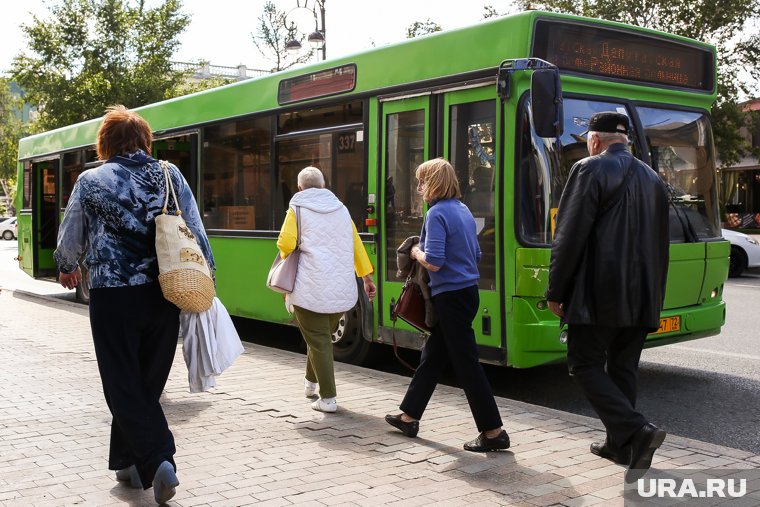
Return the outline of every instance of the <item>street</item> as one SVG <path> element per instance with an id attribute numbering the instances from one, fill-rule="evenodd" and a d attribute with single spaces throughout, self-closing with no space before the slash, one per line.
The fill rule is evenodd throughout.
<path id="1" fill-rule="evenodd" d="M 723 295 L 728 307 L 726 325 L 718 336 L 647 350 L 643 353 L 640 374 L 639 407 L 650 420 L 672 434 L 760 454 L 760 434 L 757 429 L 760 418 L 760 353 L 758 348 L 757 315 L 754 305 L 760 293 L 760 272 L 755 271 L 727 281 Z M 487 366 L 486 370 L 496 395 L 590 417 L 594 414 L 568 375 L 565 365 L 560 364 L 524 370 Z M 74 294 L 54 283 L 34 280 L 19 270 L 15 261 L 17 241 L 0 241 L 0 286 L 20 289 L 72 300 Z M 241 336 L 248 341 L 295 350 L 299 348 L 300 339 L 296 329 L 263 325 L 236 320 Z M 384 349 L 383 362 L 375 368 L 397 374 L 411 375 Z M 415 361 L 415 352 L 406 352 L 405 356 Z M 450 378 L 444 382 L 454 384 L 456 379 Z"/>

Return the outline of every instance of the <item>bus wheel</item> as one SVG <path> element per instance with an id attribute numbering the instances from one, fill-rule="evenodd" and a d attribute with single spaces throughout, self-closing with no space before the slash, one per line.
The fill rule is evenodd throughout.
<path id="1" fill-rule="evenodd" d="M 740 248 L 735 246 L 731 246 L 729 270 L 728 277 L 739 277 L 746 270 L 748 263 L 747 254 Z"/>
<path id="2" fill-rule="evenodd" d="M 332 338 L 334 359 L 342 362 L 359 365 L 364 363 L 368 358 L 371 346 L 371 343 L 364 339 L 361 332 L 360 317 L 360 309 L 358 305 L 353 308 L 341 316 L 337 329 L 333 333 Z"/>
<path id="3" fill-rule="evenodd" d="M 80 283 L 76 287 L 76 297 L 77 301 L 85 304 L 89 304 L 89 271 L 85 268 L 81 268 L 82 275 L 82 279 Z"/>

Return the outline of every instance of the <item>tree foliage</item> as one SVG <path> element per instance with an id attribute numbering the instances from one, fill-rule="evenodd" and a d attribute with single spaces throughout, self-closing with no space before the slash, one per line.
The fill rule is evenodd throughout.
<path id="1" fill-rule="evenodd" d="M 425 22 L 416 21 L 411 25 L 407 29 L 407 33 L 406 38 L 409 39 L 419 36 L 432 33 L 438 32 L 442 30 L 441 26 L 437 23 L 428 18 Z"/>
<path id="2" fill-rule="evenodd" d="M 29 52 L 16 55 L 11 70 L 12 76 L 26 92 L 26 101 L 39 107 L 37 130 L 47 130 L 101 116 L 107 106 L 119 103 L 131 108 L 177 96 L 183 73 L 172 70 L 170 59 L 179 46 L 178 36 L 188 27 L 190 17 L 180 12 L 182 0 L 164 0 L 155 7 L 147 8 L 144 0 L 62 0 L 49 7 L 49 16 L 45 18 L 34 17 L 30 23 L 22 25 L 28 44 Z"/>
<path id="3" fill-rule="evenodd" d="M 5 195 L 10 198 L 11 208 L 15 194 L 15 183 L 17 168 L 18 141 L 23 133 L 23 127 L 21 119 L 21 114 L 23 103 L 21 99 L 12 93 L 7 79 L 0 77 L 0 187 Z M 11 209 L 11 214 L 15 214 L 15 210 Z M 0 213 L 7 210 L 0 209 Z"/>
<path id="4" fill-rule="evenodd" d="M 256 32 L 251 35 L 254 44 L 262 56 L 268 61 L 274 64 L 273 72 L 287 69 L 295 65 L 308 62 L 314 55 L 313 48 L 295 57 L 290 56 L 285 47 L 288 40 L 297 40 L 303 47 L 306 38 L 305 34 L 298 32 L 297 27 L 293 24 L 288 25 L 286 13 L 278 10 L 273 2 L 266 1 L 262 15 L 257 18 L 259 23 Z"/>
<path id="5" fill-rule="evenodd" d="M 11 92 L 9 80 L 0 77 L 0 179 L 6 180 L 16 175 L 17 158 L 18 148 L 18 141 L 22 134 L 22 123 L 20 118 L 23 105 L 22 99 Z"/>
<path id="6" fill-rule="evenodd" d="M 760 78 L 760 0 L 676 0 L 547 0 L 536 2 L 529 0 L 517 0 L 520 9 L 538 9 L 556 12 L 561 12 L 625 23 L 659 30 L 710 43 L 716 46 L 718 54 L 718 99 L 712 110 L 715 145 L 724 167 L 733 165 L 753 150 L 739 131 L 742 126 L 752 128 L 752 115 L 743 114 L 739 104 L 740 96 L 752 96 L 758 92 L 757 82 Z"/>

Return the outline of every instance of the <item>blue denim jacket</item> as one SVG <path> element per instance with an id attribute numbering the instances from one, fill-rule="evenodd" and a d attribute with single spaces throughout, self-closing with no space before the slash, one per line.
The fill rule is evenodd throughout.
<path id="1" fill-rule="evenodd" d="M 58 242 L 54 257 L 61 273 L 71 273 L 77 269 L 80 256 L 85 253 L 84 264 L 90 272 L 90 288 L 133 286 L 157 281 L 159 273 L 155 249 L 155 217 L 161 213 L 166 189 L 165 178 L 158 162 L 142 150 L 131 154 L 114 157 L 101 166 L 83 172 L 75 184 L 58 233 Z M 171 164 L 170 176 L 179 200 L 183 218 L 195 235 L 213 274 L 215 269 L 211 250 L 194 197 L 188 184 L 177 168 Z M 176 209 L 171 201 L 169 211 Z"/>

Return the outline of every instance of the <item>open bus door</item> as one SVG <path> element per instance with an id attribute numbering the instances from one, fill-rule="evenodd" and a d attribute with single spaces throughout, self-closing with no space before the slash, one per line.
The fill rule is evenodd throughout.
<path id="1" fill-rule="evenodd" d="M 30 232 L 31 238 L 31 275 L 35 278 L 55 278 L 57 274 L 57 269 L 53 254 L 56 247 L 59 222 L 59 208 L 58 204 L 59 184 L 59 158 L 42 161 L 36 161 L 31 163 L 32 203 L 31 201 L 32 211 Z M 22 238 L 22 250 L 26 247 Z M 29 258 L 22 253 L 22 259 Z M 27 270 L 28 264 L 22 265 Z"/>

